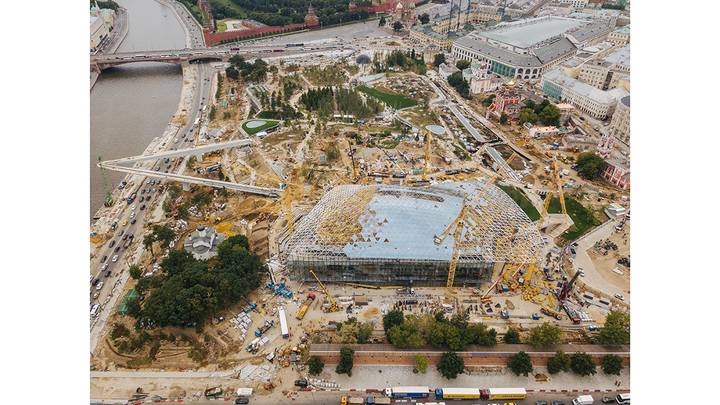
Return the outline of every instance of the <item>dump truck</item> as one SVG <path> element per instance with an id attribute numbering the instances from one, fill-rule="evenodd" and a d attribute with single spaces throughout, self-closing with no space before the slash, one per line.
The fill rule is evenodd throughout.
<path id="1" fill-rule="evenodd" d="M 306 299 L 296 313 L 296 317 L 298 320 L 302 320 L 310 306 L 315 299 L 316 298 L 315 294 L 311 292 L 311 293 L 308 294 Z"/>

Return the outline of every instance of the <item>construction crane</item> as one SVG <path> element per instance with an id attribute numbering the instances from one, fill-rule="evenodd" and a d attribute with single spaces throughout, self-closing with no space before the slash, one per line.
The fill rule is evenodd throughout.
<path id="1" fill-rule="evenodd" d="M 486 193 L 495 180 L 497 176 L 494 175 L 487 180 L 482 189 L 478 191 L 472 199 L 468 203 L 467 197 L 459 214 L 453 222 L 438 236 L 433 239 L 436 244 L 441 244 L 451 232 L 453 235 L 453 247 L 448 274 L 446 287 L 450 293 L 454 283 L 455 274 L 459 258 L 459 255 L 462 242 L 460 241 L 465 224 L 465 220 L 468 213 L 475 205 Z"/>
<path id="2" fill-rule="evenodd" d="M 328 300 L 329 303 L 328 312 L 336 312 L 340 310 L 340 308 L 325 286 L 324 285 L 313 270 L 309 270 L 326 296 Z"/>
<path id="3" fill-rule="evenodd" d="M 569 295 L 575 282 L 580 274 L 580 271 L 577 271 L 574 275 L 569 282 L 564 283 L 564 284 L 561 290 L 558 294 L 558 298 L 560 301 L 564 301 Z"/>

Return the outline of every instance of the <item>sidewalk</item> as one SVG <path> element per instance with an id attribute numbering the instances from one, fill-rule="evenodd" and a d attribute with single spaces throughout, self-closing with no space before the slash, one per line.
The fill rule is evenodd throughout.
<path id="1" fill-rule="evenodd" d="M 381 389 L 391 386 L 422 385 L 433 387 L 523 387 L 529 390 L 562 391 L 607 390 L 630 389 L 630 369 L 624 369 L 620 376 L 611 376 L 604 374 L 599 366 L 594 376 L 580 377 L 569 372 L 550 375 L 544 367 L 536 367 L 534 372 L 546 374 L 550 380 L 546 382 L 537 382 L 532 374 L 527 377 L 514 375 L 507 367 L 499 374 L 478 374 L 472 375 L 462 374 L 453 380 L 448 380 L 441 376 L 434 366 L 428 366 L 427 374 L 412 374 L 412 366 L 355 366 L 352 371 L 352 377 L 335 374 L 333 365 L 327 365 L 321 377 L 336 381 L 342 389 L 351 389 L 364 390 L 369 388 Z M 622 383 L 619 388 L 613 384 L 619 379 Z"/>

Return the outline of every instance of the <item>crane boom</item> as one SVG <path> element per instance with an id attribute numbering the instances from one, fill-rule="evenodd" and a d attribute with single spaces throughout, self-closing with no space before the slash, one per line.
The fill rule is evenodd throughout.
<path id="1" fill-rule="evenodd" d="M 567 213 L 564 196 L 563 189 L 563 185 L 560 179 L 557 162 L 557 158 L 552 162 L 554 163 L 555 179 L 557 184 L 562 213 L 566 215 L 567 215 Z"/>
<path id="2" fill-rule="evenodd" d="M 328 300 L 329 304 L 330 302 L 329 312 L 335 312 L 339 310 L 339 306 L 338 305 L 325 286 L 320 280 L 316 274 L 313 270 L 309 270 L 326 296 Z"/>

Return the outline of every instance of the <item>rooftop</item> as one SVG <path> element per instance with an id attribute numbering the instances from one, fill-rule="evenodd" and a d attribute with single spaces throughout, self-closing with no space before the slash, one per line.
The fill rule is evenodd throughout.
<path id="1" fill-rule="evenodd" d="M 519 48 L 529 48 L 539 43 L 585 25 L 587 23 L 583 21 L 567 18 L 551 16 L 521 20 L 516 22 L 499 24 L 493 29 L 481 33 L 481 35 L 489 39 L 504 43 Z"/>
<path id="2" fill-rule="evenodd" d="M 435 244 L 435 236 L 442 234 L 458 216 L 466 200 L 470 200 L 485 187 L 485 180 L 461 182 L 448 182 L 426 187 L 342 185 L 330 190 L 313 209 L 299 223 L 287 246 L 290 261 L 314 260 L 335 258 L 358 259 L 381 259 L 427 261 L 450 261 L 454 242 L 452 232 L 439 244 Z M 465 228 L 461 238 L 465 242 L 460 254 L 460 262 L 498 262 L 529 263 L 538 261 L 544 243 L 536 227 L 522 210 L 500 189 L 492 185 L 479 197 L 466 216 Z"/>
<path id="3" fill-rule="evenodd" d="M 555 83 L 580 95 L 591 99 L 599 103 L 608 104 L 612 104 L 623 97 L 629 94 L 627 91 L 621 88 L 615 88 L 611 90 L 604 91 L 564 74 L 559 68 L 554 68 L 544 74 L 543 79 Z"/>

